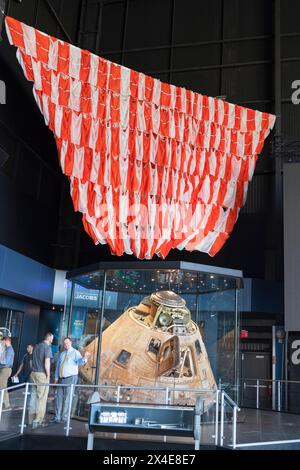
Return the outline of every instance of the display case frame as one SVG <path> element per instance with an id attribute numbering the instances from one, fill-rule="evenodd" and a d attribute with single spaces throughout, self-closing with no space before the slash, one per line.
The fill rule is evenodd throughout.
<path id="1" fill-rule="evenodd" d="M 99 346 L 95 352 L 96 360 L 94 367 L 94 383 L 98 383 L 97 379 L 101 365 L 101 354 L 102 334 L 106 321 L 114 321 L 116 311 L 120 315 L 128 306 L 136 305 L 141 298 L 161 289 L 171 289 L 184 297 L 192 312 L 193 319 L 206 334 L 208 353 L 212 362 L 217 383 L 223 388 L 236 400 L 238 399 L 238 384 L 239 302 L 238 292 L 243 286 L 243 272 L 238 270 L 182 261 L 115 261 L 111 262 L 102 262 L 70 271 L 66 276 L 68 283 L 68 292 L 64 317 L 62 336 L 71 336 L 75 342 L 75 347 L 81 347 L 80 328 L 76 331 L 76 326 L 81 325 L 83 337 L 86 333 L 86 320 L 83 326 L 76 316 L 79 310 L 89 310 L 90 306 L 94 301 L 94 328 L 90 336 L 97 337 Z M 224 375 L 224 371 L 228 372 L 229 380 Z M 223 363 L 223 372 L 218 371 Z M 123 304 L 119 302 L 121 298 L 125 299 Z M 220 352 L 223 357 L 217 357 Z M 156 278 L 160 279 L 157 283 Z"/>

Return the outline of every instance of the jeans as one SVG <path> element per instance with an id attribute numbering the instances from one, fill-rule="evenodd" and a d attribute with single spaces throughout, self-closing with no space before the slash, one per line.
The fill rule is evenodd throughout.
<path id="1" fill-rule="evenodd" d="M 21 373 L 19 376 L 19 383 L 22 384 L 20 383 L 25 383 L 29 382 L 30 384 L 30 375 L 31 375 L 30 373 L 27 375 Z"/>
<path id="2" fill-rule="evenodd" d="M 56 414 L 55 419 L 59 421 L 64 420 L 62 421 L 67 421 L 68 416 L 68 412 L 70 404 L 70 400 L 71 386 L 72 384 L 76 385 L 78 380 L 78 375 L 74 375 L 76 376 L 72 376 L 65 378 L 59 379 L 59 384 L 67 386 L 61 387 L 62 386 L 57 387 L 57 392 L 55 406 L 55 412 Z"/>

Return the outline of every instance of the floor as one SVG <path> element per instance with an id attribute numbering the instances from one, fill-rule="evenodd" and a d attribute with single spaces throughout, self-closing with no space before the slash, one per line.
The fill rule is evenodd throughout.
<path id="1" fill-rule="evenodd" d="M 260 410 L 248 409 L 244 409 L 240 412 L 245 416 L 244 422 L 239 422 L 237 425 L 237 443 L 245 443 L 262 442 L 300 439 L 300 415 Z"/>
<path id="2" fill-rule="evenodd" d="M 300 439 L 300 415 L 244 408 L 238 415 L 237 432 L 237 444 L 274 441 L 280 441 Z M 12 411 L 3 411 L 2 418 L 0 425 L 0 440 L 9 437 L 15 436 L 20 433 L 20 426 L 22 419 L 22 405 L 24 397 L 21 391 L 11 400 Z M 189 438 L 179 438 L 159 436 L 142 436 L 125 434 L 117 435 L 110 433 L 101 433 L 100 437 L 114 440 L 117 438 L 123 440 L 132 441 L 136 440 L 166 443 L 181 443 L 184 445 L 191 445 L 193 441 Z M 28 426 L 24 427 L 24 435 L 41 436 L 65 436 L 66 431 L 65 424 L 59 424 L 49 423 L 48 427 L 42 428 L 32 429 Z M 210 446 L 215 444 L 215 428 L 212 417 L 208 417 L 207 422 L 202 423 L 202 444 Z M 87 434 L 87 421 L 75 417 L 71 420 L 70 437 L 79 437 L 84 438 Z M 224 445 L 229 447 L 232 446 L 232 416 L 227 414 L 224 425 Z M 49 412 L 46 418 L 48 421 L 55 416 L 49 406 Z"/>

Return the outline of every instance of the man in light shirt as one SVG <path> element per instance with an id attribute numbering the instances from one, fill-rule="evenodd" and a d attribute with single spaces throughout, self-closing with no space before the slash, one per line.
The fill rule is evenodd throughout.
<path id="1" fill-rule="evenodd" d="M 11 337 L 5 336 L 2 340 L 2 344 L 4 347 L 4 352 L 2 360 L 0 364 L 0 389 L 7 389 L 8 384 L 8 380 L 11 375 L 14 361 L 14 351 L 11 345 Z M 9 410 L 10 408 L 10 403 L 8 394 L 7 390 L 5 390 L 3 400 L 3 408 Z"/>
<path id="2" fill-rule="evenodd" d="M 57 387 L 57 391 L 55 407 L 56 415 L 54 421 L 58 423 L 67 421 L 71 387 L 72 384 L 76 385 L 78 378 L 78 366 L 85 365 L 90 354 L 87 351 L 82 358 L 81 353 L 72 347 L 72 341 L 68 336 L 63 342 L 64 351 L 60 353 L 57 362 L 55 373 L 55 382 L 66 386 L 64 387 Z"/>

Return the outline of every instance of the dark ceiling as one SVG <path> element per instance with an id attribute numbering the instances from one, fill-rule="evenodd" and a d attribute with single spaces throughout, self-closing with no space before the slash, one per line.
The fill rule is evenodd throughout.
<path id="1" fill-rule="evenodd" d="M 291 103 L 291 82 L 299 78 L 300 22 L 300 2 L 296 0 L 253 0 L 249 1 L 231 0 L 92 0 L 24 0 L 20 2 L 9 0 L 7 4 L 8 14 L 43 31 L 92 51 L 109 59 L 175 84 L 212 96 L 225 95 L 228 101 L 277 114 L 277 126 L 259 159 L 246 204 L 228 242 L 218 255 L 211 259 L 207 254 L 174 251 L 168 256 L 169 260 L 184 260 L 240 269 L 248 276 L 270 279 L 280 279 L 282 275 L 282 180 L 280 156 L 271 151 L 271 139 L 295 140 L 300 138 L 300 107 Z M 80 215 L 73 212 L 67 181 L 60 172 L 54 138 L 46 127 L 33 99 L 31 85 L 27 83 L 15 58 L 15 50 L 8 45 L 5 33 L 0 48 L 0 79 L 6 83 L 7 103 L 0 106 L 0 143 L 10 155 L 8 162 L 0 171 L 0 219 L 4 221 L 0 228 L 0 243 L 56 268 L 69 269 L 112 258 L 107 246 L 94 246 L 82 228 Z M 121 259 L 132 259 L 127 255 Z"/>

